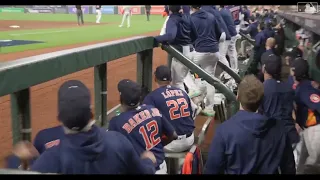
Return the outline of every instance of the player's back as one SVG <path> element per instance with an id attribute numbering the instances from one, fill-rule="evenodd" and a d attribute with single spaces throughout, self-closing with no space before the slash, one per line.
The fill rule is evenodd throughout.
<path id="1" fill-rule="evenodd" d="M 178 88 L 169 85 L 163 86 L 158 88 L 152 92 L 145 98 L 144 103 L 146 104 L 150 104 L 154 106 L 159 109 L 163 116 L 165 116 L 170 122 L 176 130 L 177 135 L 183 135 L 192 133 L 195 127 L 194 125 L 194 121 L 191 116 L 193 112 L 192 111 L 189 96 L 182 90 Z"/>
<path id="2" fill-rule="evenodd" d="M 209 52 L 214 53 L 219 51 L 219 43 L 218 41 L 221 34 L 221 32 L 216 31 L 221 29 L 217 27 L 216 18 L 211 14 L 201 9 L 191 14 L 191 23 L 193 30 L 191 30 L 197 34 L 191 39 L 194 41 L 195 51 L 198 52 Z"/>
<path id="3" fill-rule="evenodd" d="M 228 5 L 228 7 L 232 15 L 234 22 L 235 25 L 239 25 L 240 23 L 240 16 L 241 8 L 240 6 L 236 6 L 232 5 L 232 6 L 229 7 Z"/>
<path id="4" fill-rule="evenodd" d="M 153 152 L 157 160 L 157 168 L 164 160 L 164 155 L 163 146 L 161 142 L 161 137 L 163 133 L 163 124 L 161 114 L 158 109 L 152 106 L 147 105 L 143 105 L 136 108 L 122 113 L 111 120 L 109 126 L 109 131 L 118 131 L 129 139 L 133 145 L 135 150 L 140 154 L 147 150 Z"/>

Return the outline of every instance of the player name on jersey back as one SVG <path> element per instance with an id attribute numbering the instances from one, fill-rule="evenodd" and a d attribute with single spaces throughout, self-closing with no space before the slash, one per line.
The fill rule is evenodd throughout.
<path id="1" fill-rule="evenodd" d="M 163 117 L 157 108 L 152 108 L 150 109 L 146 109 L 137 113 L 133 117 L 129 119 L 127 123 L 125 123 L 122 127 L 128 134 L 137 126 L 144 121 L 152 118 L 153 117 Z"/>
<path id="2" fill-rule="evenodd" d="M 184 95 L 182 91 L 183 90 L 172 90 L 166 89 L 166 91 L 161 93 L 165 99 L 176 96 L 181 97 L 185 96 Z"/>

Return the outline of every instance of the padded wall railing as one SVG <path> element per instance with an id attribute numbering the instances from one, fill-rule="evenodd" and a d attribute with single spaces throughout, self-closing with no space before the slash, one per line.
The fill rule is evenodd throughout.
<path id="1" fill-rule="evenodd" d="M 138 36 L 131 38 L 103 43 L 66 50 L 20 59 L 13 61 L 1 63 L 0 68 L 0 96 L 10 94 L 11 98 L 11 115 L 13 138 L 13 144 L 20 140 L 31 140 L 31 136 L 30 91 L 30 87 L 75 72 L 92 67 L 94 67 L 94 71 L 95 115 L 101 117 L 100 126 L 106 126 L 107 84 L 107 72 L 106 63 L 116 59 L 137 53 L 137 81 L 142 85 L 149 88 L 151 91 L 152 85 L 152 66 L 153 44 L 153 37 Z"/>

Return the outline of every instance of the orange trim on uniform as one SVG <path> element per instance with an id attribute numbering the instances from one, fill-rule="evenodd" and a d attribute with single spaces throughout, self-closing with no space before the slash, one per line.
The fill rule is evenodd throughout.
<path id="1" fill-rule="evenodd" d="M 317 122 L 315 114 L 312 110 L 308 109 L 308 115 L 306 123 L 306 127 L 308 127 L 313 126 L 317 124 Z"/>
<path id="2" fill-rule="evenodd" d="M 192 174 L 192 168 L 193 158 L 193 154 L 189 152 L 188 152 L 186 156 L 185 157 L 185 158 L 182 169 L 182 174 Z"/>

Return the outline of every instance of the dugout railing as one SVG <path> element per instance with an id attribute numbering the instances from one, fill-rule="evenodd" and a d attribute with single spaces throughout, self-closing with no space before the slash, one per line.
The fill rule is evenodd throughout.
<path id="1" fill-rule="evenodd" d="M 11 120 L 13 144 L 21 140 L 26 140 L 31 141 L 31 135 L 32 131 L 31 124 L 31 116 L 30 91 L 30 87 L 82 70 L 93 67 L 94 69 L 94 112 L 96 117 L 100 118 L 99 125 L 107 128 L 107 70 L 106 66 L 108 62 L 137 53 L 137 82 L 150 90 L 152 89 L 152 65 L 154 42 L 154 37 L 138 36 L 135 37 L 119 40 L 91 45 L 34 56 L 1 63 L 0 68 L 0 77 L 1 81 L 0 88 L 0 96 L 10 95 L 11 113 Z M 218 80 L 211 77 L 199 67 L 188 60 L 180 53 L 170 51 L 170 47 L 163 46 L 164 49 L 171 53 L 184 63 L 193 71 L 199 74 L 204 79 L 221 91 L 227 98 L 229 103 L 236 103 L 235 95 L 229 90 Z M 119 108 L 113 108 L 114 111 L 110 111 L 110 113 L 116 113 Z"/>

